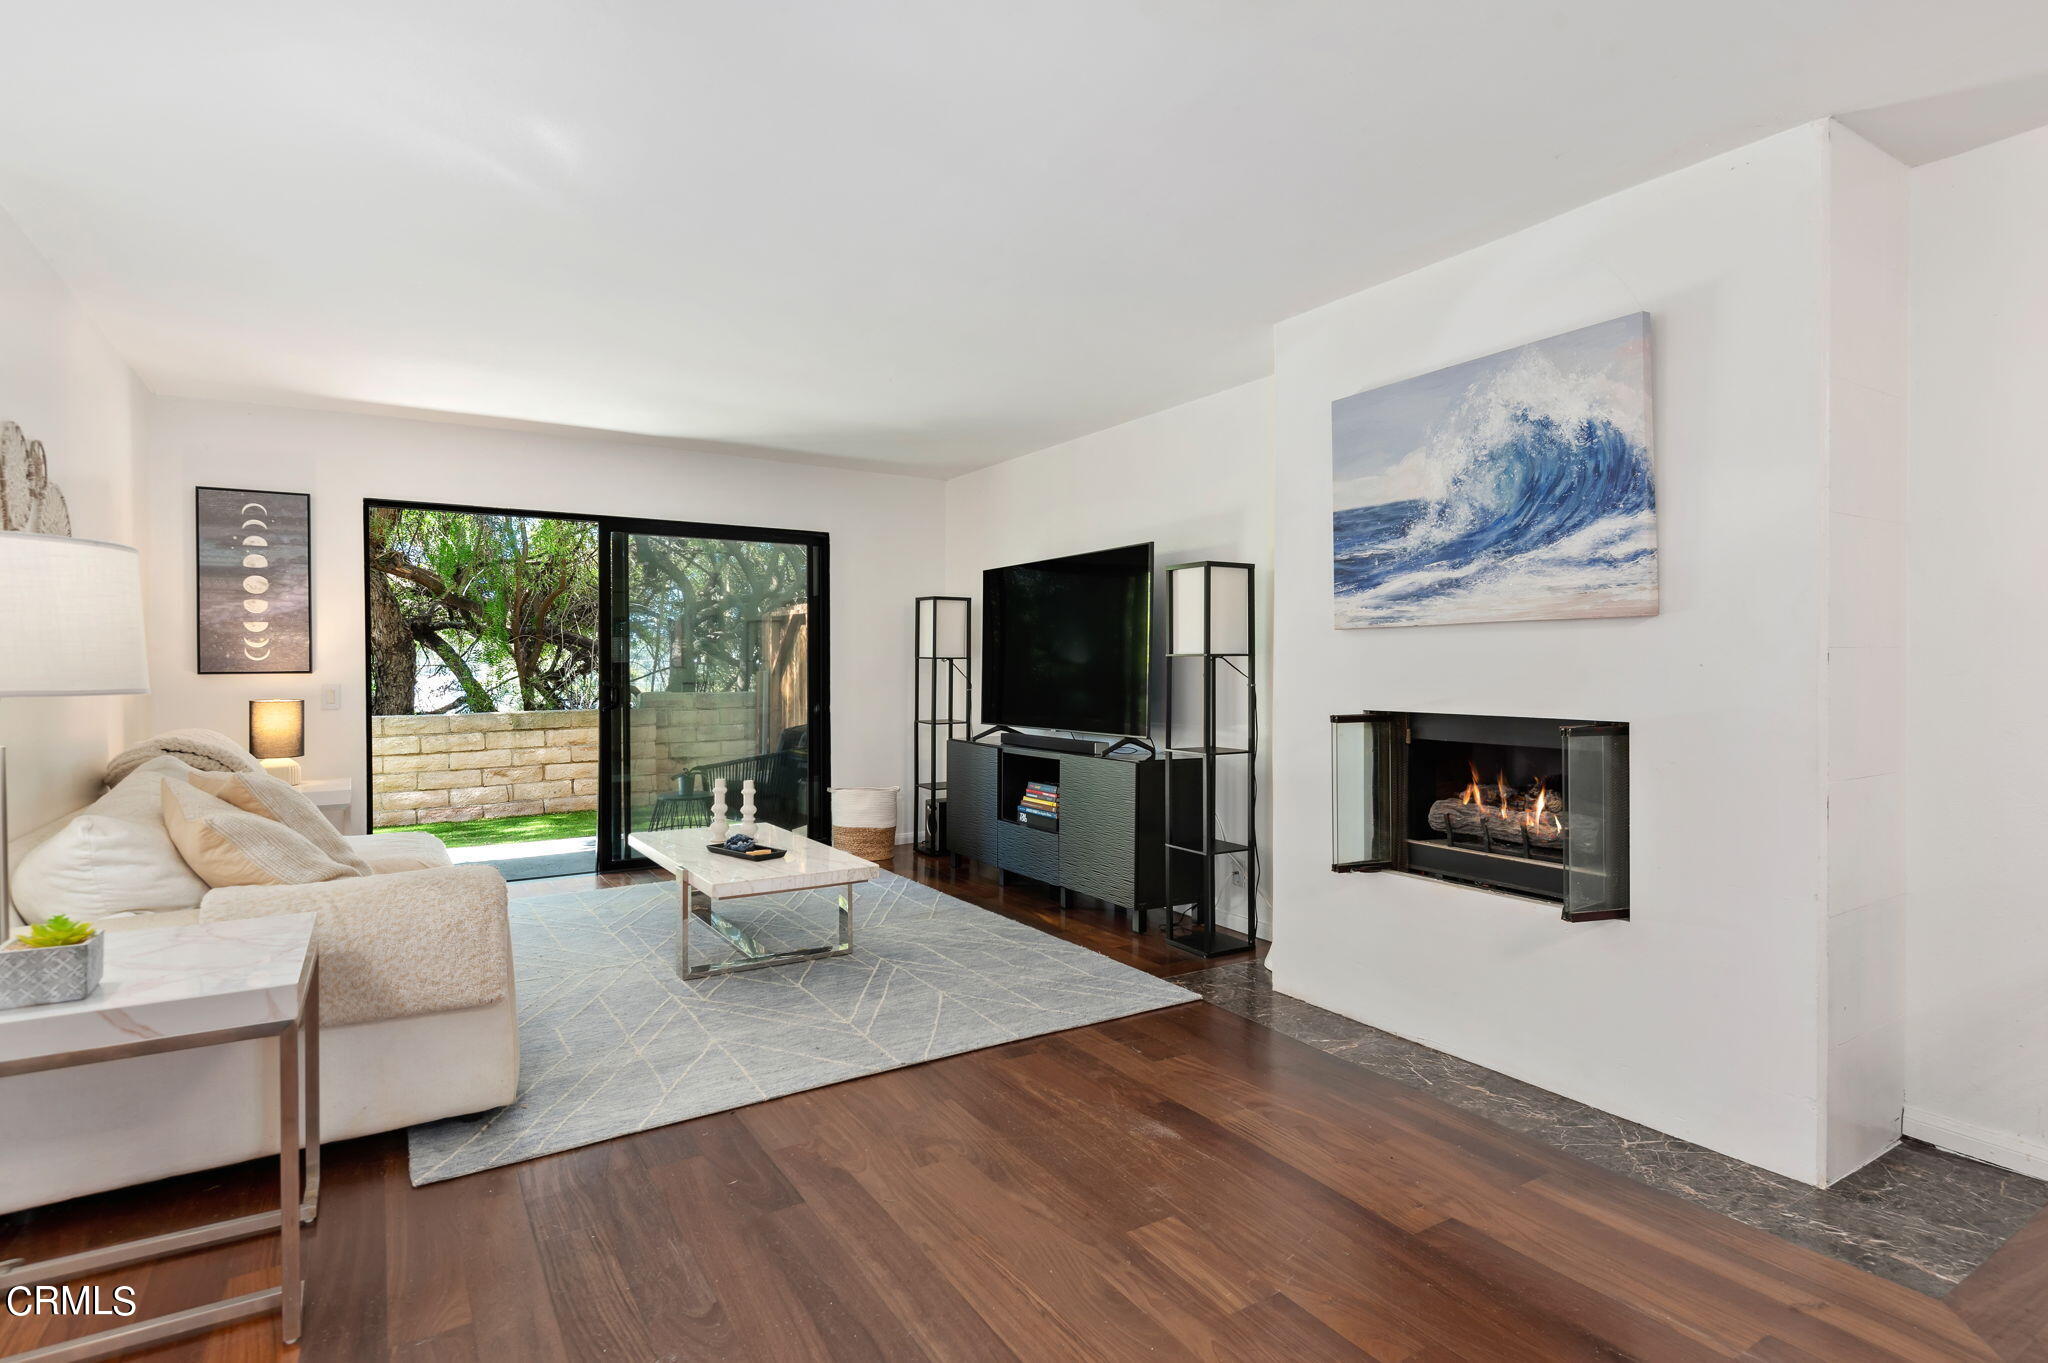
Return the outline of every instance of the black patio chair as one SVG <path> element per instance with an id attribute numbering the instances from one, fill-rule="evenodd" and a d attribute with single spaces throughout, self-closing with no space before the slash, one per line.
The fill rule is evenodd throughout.
<path id="1" fill-rule="evenodd" d="M 676 791 L 657 796 L 651 822 L 653 828 L 709 826 L 713 781 L 724 779 L 727 787 L 727 819 L 738 821 L 743 781 L 755 782 L 756 819 L 790 829 L 808 825 L 808 725 L 784 729 L 773 752 L 696 765 L 675 776 Z"/>

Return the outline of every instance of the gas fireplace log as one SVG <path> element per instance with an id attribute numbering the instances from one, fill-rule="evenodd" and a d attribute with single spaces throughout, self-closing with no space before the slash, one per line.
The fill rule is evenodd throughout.
<path id="1" fill-rule="evenodd" d="M 1554 811 L 1546 801 L 1541 827 L 1531 827 L 1528 822 L 1533 808 L 1512 808 L 1505 816 L 1493 805 L 1482 806 L 1453 799 L 1440 799 L 1431 804 L 1427 817 L 1428 826 L 1434 831 L 1456 840 L 1484 842 L 1502 850 L 1519 850 L 1527 846 L 1543 852 L 1560 848 L 1571 825 L 1570 817 L 1561 810 Z"/>
<path id="2" fill-rule="evenodd" d="M 1454 797 L 1433 801 L 1427 816 L 1429 826 L 1438 833 L 1454 827 L 1462 831 L 1476 831 L 1484 819 L 1502 819 L 1501 811 L 1495 802 L 1489 801 L 1482 805 L 1466 803 Z M 1510 801 L 1508 818 L 1518 824 L 1525 822 L 1534 811 L 1533 801 Z M 1564 821 L 1565 811 L 1562 805 L 1545 800 L 1542 821 L 1547 825 L 1552 822 L 1552 814 Z"/>
<path id="3" fill-rule="evenodd" d="M 1440 833 L 1455 832 L 1477 837 L 1485 815 L 1477 806 L 1454 799 L 1439 799 L 1430 806 L 1427 818 L 1430 829 Z"/>

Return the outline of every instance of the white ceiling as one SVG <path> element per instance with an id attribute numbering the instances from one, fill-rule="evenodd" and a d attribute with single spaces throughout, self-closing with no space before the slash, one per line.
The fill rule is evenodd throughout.
<path id="1" fill-rule="evenodd" d="M 163 393 L 450 413 L 684 438 L 941 473 L 977 467 L 1267 373 L 1270 323 L 1593 198 L 1807 119 L 2023 79 L 2048 67 L 2048 6 L 2037 0 L 1572 0 L 558 0 L 189 0 L 6 0 L 0 59 L 0 198 L 148 384 Z"/>

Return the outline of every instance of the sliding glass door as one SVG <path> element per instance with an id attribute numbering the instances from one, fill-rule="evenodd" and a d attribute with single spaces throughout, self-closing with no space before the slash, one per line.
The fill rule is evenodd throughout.
<path id="1" fill-rule="evenodd" d="M 364 551 L 368 695 L 367 758 L 373 832 L 427 832 L 441 841 L 458 862 L 488 862 L 511 880 L 589 873 L 597 867 L 596 810 L 600 781 L 597 702 L 600 688 L 600 532 L 596 519 L 500 508 L 366 500 Z"/>
<path id="2" fill-rule="evenodd" d="M 599 812 L 600 858 L 608 869 L 642 862 L 626 841 L 634 831 L 708 826 L 715 781 L 727 782 L 731 820 L 737 822 L 743 783 L 753 781 L 758 820 L 801 831 L 825 822 L 829 708 L 826 690 L 826 537 L 821 534 L 608 519 L 603 520 L 607 658 L 599 721 L 606 758 Z"/>

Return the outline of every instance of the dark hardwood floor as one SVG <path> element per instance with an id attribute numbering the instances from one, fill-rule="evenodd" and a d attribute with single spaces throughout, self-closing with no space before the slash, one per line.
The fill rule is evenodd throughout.
<path id="1" fill-rule="evenodd" d="M 1207 1004 L 1196 1003 L 915 1066 L 414 1190 L 400 1133 L 328 1146 L 323 1209 L 309 1249 L 307 1331 L 300 1351 L 278 1354 L 272 1322 L 252 1322 L 137 1356 L 181 1363 L 269 1359 L 490 1363 L 688 1360 L 1053 1360 L 1176 1359 L 1473 1363 L 1577 1359 L 1777 1363 L 1948 1360 L 2048 1363 L 2048 1217 L 2024 1231 L 1944 1302 L 1881 1280 L 1550 1149 Z M 190 1221 L 261 1209 L 271 1167 L 253 1164 L 0 1219 L 3 1253 L 39 1257 Z M 1062 913 L 1043 896 L 898 854 L 897 870 L 1161 975 L 1203 966 L 1093 910 Z M 125 1277 L 150 1314 L 275 1281 L 275 1252 L 261 1242 L 201 1252 Z M 0 1354 L 89 1330 L 48 1330 L 0 1315 Z M 558 881 L 513 886 L 519 895 L 560 891 Z"/>

